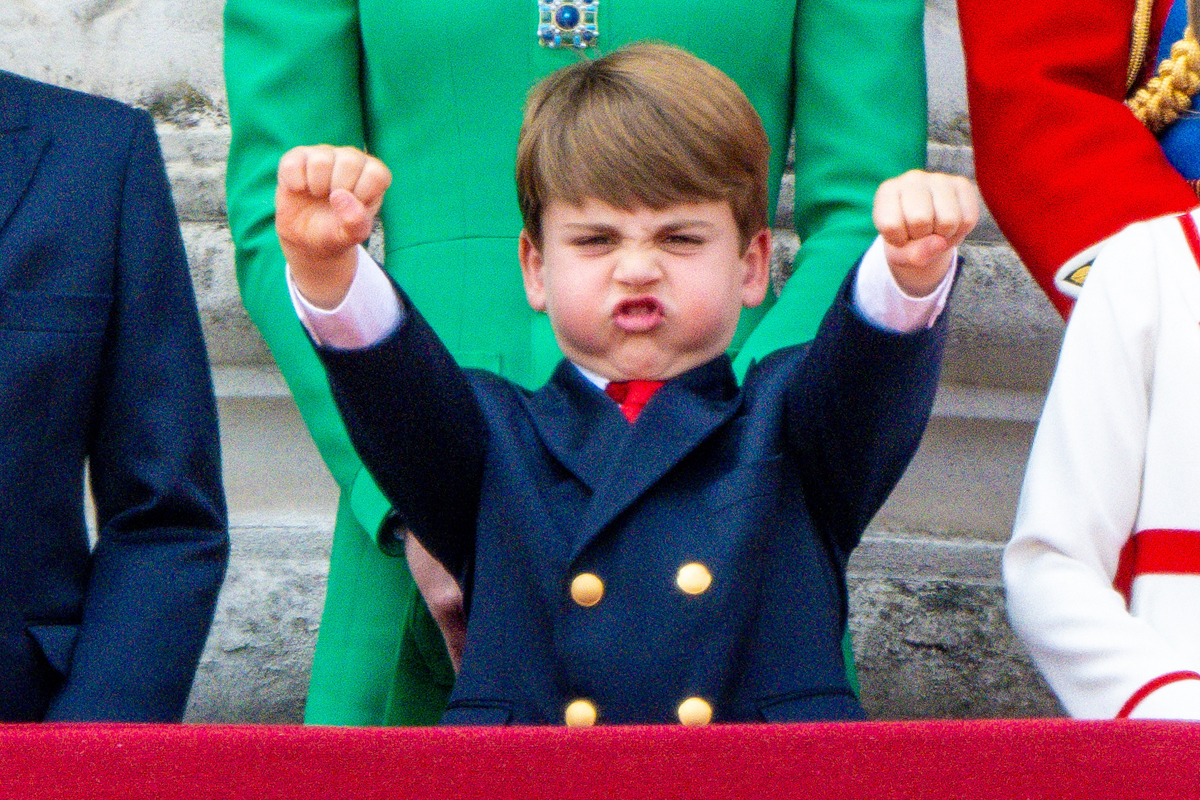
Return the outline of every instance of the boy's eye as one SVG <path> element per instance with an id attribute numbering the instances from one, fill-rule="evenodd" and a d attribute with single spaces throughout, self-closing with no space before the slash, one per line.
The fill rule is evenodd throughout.
<path id="1" fill-rule="evenodd" d="M 607 234 L 593 234 L 584 236 L 577 237 L 571 240 L 571 244 L 575 247 L 590 251 L 599 250 L 611 247 L 615 244 L 615 238 Z"/>
<path id="2" fill-rule="evenodd" d="M 663 238 L 663 244 L 665 248 L 672 252 L 686 252 L 694 250 L 704 245 L 705 241 L 703 237 L 693 234 L 674 233 L 668 235 Z"/>

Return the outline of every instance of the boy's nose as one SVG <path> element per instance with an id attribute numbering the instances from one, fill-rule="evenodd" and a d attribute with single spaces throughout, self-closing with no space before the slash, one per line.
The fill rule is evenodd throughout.
<path id="1" fill-rule="evenodd" d="M 638 286 L 654 283 L 662 277 L 662 272 L 655 251 L 648 249 L 643 250 L 633 250 L 620 253 L 614 271 L 614 278 L 617 282 L 629 285 Z"/>

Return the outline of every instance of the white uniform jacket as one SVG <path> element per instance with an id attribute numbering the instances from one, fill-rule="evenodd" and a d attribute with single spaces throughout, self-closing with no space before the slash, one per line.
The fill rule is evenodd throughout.
<path id="1" fill-rule="evenodd" d="M 1012 540 L 1005 551 L 1004 571 L 1011 622 L 1068 712 L 1074 717 L 1109 718 L 1116 716 L 1200 719 L 1200 271 L 1194 213 L 1134 224 L 1113 238 L 1096 259 L 1071 318 L 1028 465 Z"/>

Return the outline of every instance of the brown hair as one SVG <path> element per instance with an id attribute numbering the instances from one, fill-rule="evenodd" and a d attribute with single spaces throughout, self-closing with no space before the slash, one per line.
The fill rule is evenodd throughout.
<path id="1" fill-rule="evenodd" d="M 759 117 L 740 88 L 720 70 L 679 49 L 662 44 L 646 43 L 627 46 L 597 60 L 584 60 L 554 72 L 530 91 L 518 144 L 516 175 L 519 202 L 525 228 L 536 244 L 541 242 L 541 215 L 549 201 L 561 201 L 580 206 L 589 197 L 628 211 L 643 205 L 655 209 L 698 200 L 729 200 L 744 247 L 767 223 L 767 176 L 770 145 Z"/>

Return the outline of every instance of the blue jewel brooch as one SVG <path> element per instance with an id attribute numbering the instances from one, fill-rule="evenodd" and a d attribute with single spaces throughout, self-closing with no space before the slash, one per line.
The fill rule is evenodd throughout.
<path id="1" fill-rule="evenodd" d="M 583 49 L 594 45 L 599 36 L 598 25 L 598 10 L 599 0 L 539 0 L 539 22 L 537 35 L 542 46 L 553 48 L 569 47 Z"/>

